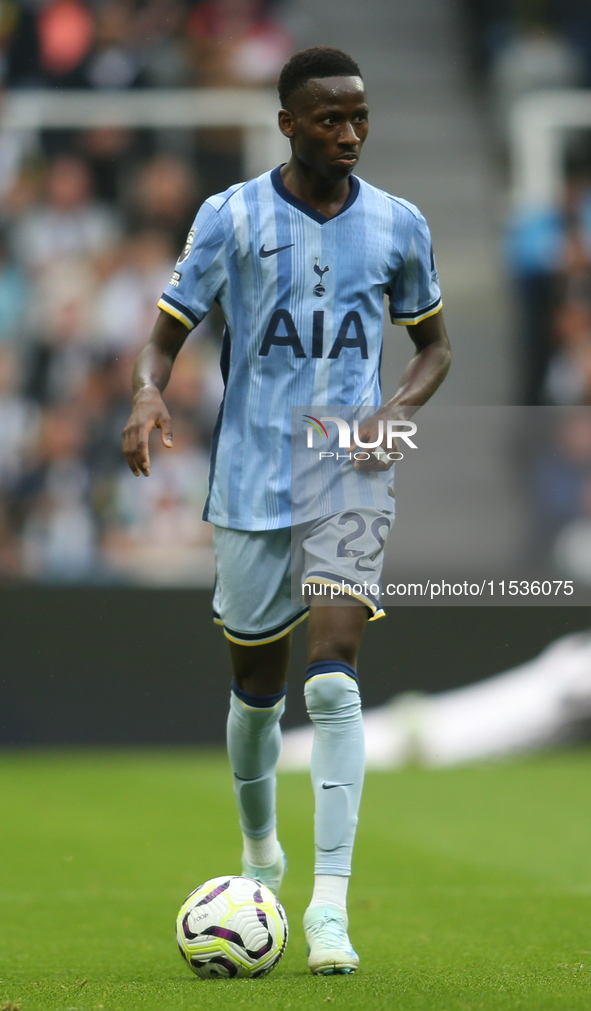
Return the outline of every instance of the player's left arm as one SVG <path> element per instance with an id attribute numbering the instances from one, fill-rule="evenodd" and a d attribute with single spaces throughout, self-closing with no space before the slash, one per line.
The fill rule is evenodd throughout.
<path id="1" fill-rule="evenodd" d="M 391 400 L 381 406 L 376 413 L 359 427 L 360 441 L 368 442 L 375 441 L 378 435 L 378 424 L 381 419 L 384 423 L 384 443 L 386 438 L 386 422 L 390 420 L 408 420 L 421 406 L 427 402 L 444 380 L 451 364 L 451 350 L 441 309 L 437 313 L 411 326 L 407 326 L 407 330 L 416 348 L 416 352 L 403 373 L 398 389 Z M 384 463 L 376 459 L 356 460 L 354 465 L 357 469 L 368 470 L 385 470 L 392 466 L 393 461 Z M 359 449 L 354 444 L 350 450 Z"/>
<path id="2" fill-rule="evenodd" d="M 407 326 L 407 331 L 417 351 L 403 373 L 399 387 L 392 399 L 380 408 L 374 417 L 388 419 L 406 419 L 412 416 L 418 408 L 426 403 L 445 379 L 451 363 L 451 349 L 441 309 L 437 313 L 411 326 Z"/>

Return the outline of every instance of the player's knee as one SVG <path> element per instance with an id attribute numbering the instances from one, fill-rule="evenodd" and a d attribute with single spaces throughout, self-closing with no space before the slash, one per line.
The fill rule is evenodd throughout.
<path id="1" fill-rule="evenodd" d="M 305 683 L 305 697 L 308 713 L 312 719 L 323 714 L 351 713 L 360 710 L 360 697 L 358 685 L 354 679 L 344 673 L 336 673 L 320 674 L 312 677 Z"/>
<path id="2" fill-rule="evenodd" d="M 319 643 L 317 647 L 312 646 L 308 651 L 308 661 L 310 665 L 317 662 L 324 662 L 330 659 L 345 663 L 350 666 L 356 667 L 359 644 L 358 638 L 352 635 L 348 638 L 341 635 L 338 642 L 332 642 L 326 639 Z"/>
<path id="3" fill-rule="evenodd" d="M 344 663 L 355 668 L 357 663 L 357 656 L 369 612 L 365 606 L 351 606 L 333 609 L 320 607 L 311 608 L 308 642 L 308 663 L 336 661 L 338 663 Z"/>

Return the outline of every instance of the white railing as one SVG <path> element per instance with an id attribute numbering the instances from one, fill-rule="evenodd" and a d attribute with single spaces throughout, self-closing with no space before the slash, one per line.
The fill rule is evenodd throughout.
<path id="1" fill-rule="evenodd" d="M 510 128 L 511 174 L 511 196 L 514 207 L 554 208 L 560 203 L 564 184 L 564 172 L 563 155 L 568 131 L 577 128 L 591 128 L 591 90 L 555 90 L 535 93 L 522 98 L 513 106 Z"/>
<path id="2" fill-rule="evenodd" d="M 277 165 L 288 157 L 288 146 L 277 127 L 278 98 L 270 89 L 187 89 L 168 89 L 81 91 L 24 90 L 4 93 L 0 107 L 0 128 L 16 129 L 118 127 L 180 128 L 237 127 L 242 130 L 245 174 L 251 178 Z"/>

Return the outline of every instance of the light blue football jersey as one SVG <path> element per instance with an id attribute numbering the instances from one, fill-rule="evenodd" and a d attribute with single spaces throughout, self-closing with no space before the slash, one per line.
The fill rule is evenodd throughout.
<path id="1" fill-rule="evenodd" d="M 159 307 L 193 328 L 217 300 L 227 322 L 220 361 L 226 389 L 214 432 L 210 472 L 210 489 L 203 517 L 218 526 L 244 530 L 274 529 L 291 525 L 291 407 L 298 405 L 380 406 L 380 367 L 383 337 L 383 298 L 388 294 L 392 322 L 403 325 L 414 324 L 440 310 L 441 299 L 428 225 L 418 209 L 352 175 L 350 197 L 336 217 L 328 218 L 291 194 L 284 185 L 279 168 L 208 198 L 200 209 Z"/>

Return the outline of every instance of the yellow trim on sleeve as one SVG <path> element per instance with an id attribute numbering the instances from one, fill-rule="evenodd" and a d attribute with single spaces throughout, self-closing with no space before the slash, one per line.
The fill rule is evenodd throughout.
<path id="1" fill-rule="evenodd" d="M 194 324 L 183 314 L 169 305 L 168 303 L 161 299 L 157 303 L 158 308 L 166 312 L 181 322 L 190 330 L 194 329 Z"/>
<path id="2" fill-rule="evenodd" d="M 416 319 L 408 320 L 395 320 L 393 325 L 402 326 L 410 326 L 415 325 L 420 322 L 436 314 L 441 310 L 444 304 L 441 301 L 438 306 L 433 310 L 428 312 Z"/>

